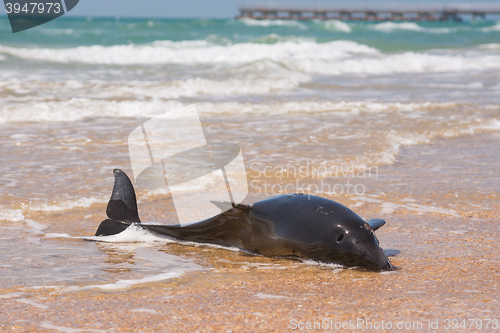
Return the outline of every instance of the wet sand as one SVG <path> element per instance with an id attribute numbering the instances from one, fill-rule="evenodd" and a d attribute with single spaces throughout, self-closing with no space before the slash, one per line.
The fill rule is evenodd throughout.
<path id="1" fill-rule="evenodd" d="M 377 232 L 382 247 L 392 253 L 401 252 L 390 259 L 398 270 L 380 273 L 351 269 L 341 269 L 284 259 L 273 259 L 220 249 L 173 244 L 157 245 L 157 250 L 196 261 L 204 269 L 187 273 L 179 277 L 156 282 L 138 284 L 123 290 L 105 290 L 93 289 L 74 291 L 55 288 L 5 287 L 0 291 L 0 332 L 113 332 L 189 331 L 246 332 L 269 331 L 273 332 L 306 331 L 316 323 L 316 331 L 336 330 L 334 325 L 354 325 L 347 328 L 365 331 L 395 331 L 398 323 L 408 324 L 406 331 L 447 331 L 448 320 L 465 321 L 466 328 L 460 327 L 448 331 L 497 331 L 494 320 L 500 320 L 499 292 L 500 266 L 498 221 L 500 217 L 498 167 L 500 160 L 497 132 L 436 141 L 431 145 L 405 147 L 393 165 L 379 167 L 378 178 L 356 180 L 367 186 L 365 195 L 330 197 L 354 209 L 363 218 L 384 218 L 388 223 Z M 94 205 L 88 210 L 79 212 L 97 218 L 100 210 L 104 218 L 104 205 Z M 99 221 L 82 222 L 82 234 L 91 235 Z M 108 252 L 109 260 L 133 260 L 129 254 Z M 69 218 L 64 212 L 46 218 Z"/>

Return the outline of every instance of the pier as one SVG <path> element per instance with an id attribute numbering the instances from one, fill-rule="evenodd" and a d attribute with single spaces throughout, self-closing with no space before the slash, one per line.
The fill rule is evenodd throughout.
<path id="1" fill-rule="evenodd" d="M 263 19 L 300 20 L 321 20 L 336 19 L 340 20 L 395 21 L 462 21 L 462 15 L 470 15 L 472 20 L 479 18 L 485 19 L 487 15 L 500 15 L 500 3 L 384 3 L 301 3 L 279 2 L 251 2 L 240 4 L 238 8 L 240 13 L 237 18 Z"/>

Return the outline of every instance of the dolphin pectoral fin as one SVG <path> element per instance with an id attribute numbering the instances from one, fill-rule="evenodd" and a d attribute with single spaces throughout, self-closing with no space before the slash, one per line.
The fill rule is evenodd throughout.
<path id="1" fill-rule="evenodd" d="M 112 194 L 107 206 L 106 213 L 110 220 L 129 222 L 140 222 L 138 214 L 137 203 L 134 188 L 128 176 L 120 169 L 113 170 L 115 181 Z"/>
<path id="2" fill-rule="evenodd" d="M 383 251 L 386 255 L 388 257 L 395 256 L 401 253 L 401 251 L 396 249 L 384 249 Z"/>
<path id="3" fill-rule="evenodd" d="M 213 204 L 223 212 L 227 211 L 228 210 L 233 208 L 233 204 L 231 202 L 225 201 L 209 201 Z"/>
<path id="4" fill-rule="evenodd" d="M 385 221 L 381 219 L 371 219 L 365 222 L 368 223 L 373 230 L 374 231 L 378 230 L 381 227 L 386 224 L 386 221 Z"/>
<path id="5" fill-rule="evenodd" d="M 213 204 L 223 212 L 227 211 L 233 208 L 239 210 L 244 210 L 249 209 L 253 206 L 252 204 L 248 205 L 242 204 L 235 204 L 231 202 L 227 201 L 209 201 Z"/>

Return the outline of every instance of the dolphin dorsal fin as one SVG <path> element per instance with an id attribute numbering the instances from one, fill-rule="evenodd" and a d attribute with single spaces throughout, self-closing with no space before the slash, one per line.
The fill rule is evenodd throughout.
<path id="1" fill-rule="evenodd" d="M 113 170 L 115 181 L 112 194 L 107 206 L 106 213 L 109 219 L 118 221 L 129 222 L 140 222 L 138 213 L 136 197 L 133 185 L 127 175 L 120 169 Z"/>
<path id="2" fill-rule="evenodd" d="M 368 223 L 373 230 L 374 231 L 378 230 L 381 227 L 386 224 L 386 221 L 381 219 L 371 219 L 365 222 Z"/>
<path id="3" fill-rule="evenodd" d="M 239 210 L 244 210 L 249 209 L 254 205 L 252 204 L 248 205 L 242 204 L 235 204 L 231 202 L 227 201 L 209 201 L 213 204 L 223 212 L 227 211 L 233 208 Z"/>

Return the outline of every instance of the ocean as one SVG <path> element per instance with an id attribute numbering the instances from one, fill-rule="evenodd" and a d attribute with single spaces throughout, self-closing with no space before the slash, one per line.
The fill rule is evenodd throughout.
<path id="1" fill-rule="evenodd" d="M 255 20 L 91 18 L 64 17 L 36 28 L 12 35 L 7 18 L 0 19 L 0 247 L 0 288 L 2 329 L 61 331 L 167 330 L 176 328 L 207 330 L 234 329 L 238 331 L 291 330 L 290 323 L 361 318 L 422 321 L 453 319 L 498 320 L 499 241 L 500 149 L 500 22 L 374 22 Z M 300 192 L 327 197 L 349 206 L 364 218 L 384 218 L 388 225 L 377 231 L 382 247 L 400 254 L 390 258 L 398 269 L 388 274 L 359 271 L 315 262 L 265 258 L 232 249 L 181 243 L 133 228 L 99 243 L 92 236 L 104 216 L 113 184 L 113 169 L 118 168 L 132 175 L 127 140 L 132 130 L 154 116 L 196 103 L 206 140 L 235 142 L 241 147 L 249 184 L 248 203 L 277 194 Z M 166 195 L 138 187 L 140 219 L 168 224 L 173 211 L 162 208 Z M 366 294 L 379 299 L 379 308 L 366 301 Z M 195 192 L 207 190 L 202 186 L 185 190 Z M 352 310 L 353 306 L 365 311 L 365 316 Z M 339 302 L 334 294 L 342 295 L 347 302 Z M 172 320 L 159 319 L 172 314 Z"/>

